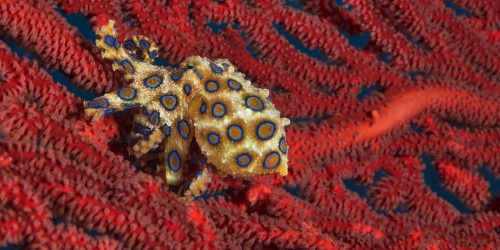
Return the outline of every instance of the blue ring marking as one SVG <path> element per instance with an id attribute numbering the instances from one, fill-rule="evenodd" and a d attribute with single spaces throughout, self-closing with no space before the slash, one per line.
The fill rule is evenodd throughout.
<path id="1" fill-rule="evenodd" d="M 264 161 L 264 167 L 268 169 L 272 169 L 277 167 L 280 163 L 281 159 L 279 154 L 278 153 L 274 151 L 267 155 L 266 159 Z M 273 156 L 279 157 L 278 158 L 278 160 L 275 165 L 271 166 L 268 166 L 267 163 L 268 159 Z"/>
<path id="2" fill-rule="evenodd" d="M 128 74 L 132 74 L 135 73 L 135 70 L 132 64 L 127 60 L 123 60 L 121 64 L 122 67 L 125 71 L 125 65 L 128 64 L 130 66 L 131 70 L 132 71 Z"/>
<path id="3" fill-rule="evenodd" d="M 137 48 L 136 44 L 132 41 L 128 40 L 127 42 L 126 40 L 124 47 L 129 50 L 133 50 L 137 49 Z"/>
<path id="4" fill-rule="evenodd" d="M 92 101 L 88 101 L 87 105 L 88 105 L 89 108 L 107 108 L 109 105 L 109 103 L 107 99 L 103 98 L 100 98 L 96 99 Z M 93 104 L 93 102 L 98 101 L 100 100 L 104 100 L 105 102 L 105 104 L 103 105 L 97 102 L 96 104 Z"/>
<path id="5" fill-rule="evenodd" d="M 106 116 L 107 115 L 112 113 L 116 111 L 113 109 L 109 109 L 105 111 Z"/>
<path id="6" fill-rule="evenodd" d="M 282 137 L 279 142 L 279 148 L 282 153 L 285 154 L 287 153 L 287 149 L 284 147 L 286 144 L 285 138 L 283 137 Z"/>
<path id="7" fill-rule="evenodd" d="M 262 122 L 257 128 L 257 136 L 262 140 L 266 140 L 270 138 L 274 135 L 275 129 L 275 125 L 271 122 L 265 121 L 267 122 Z M 267 136 L 261 136 L 260 131 L 261 126 L 268 125 L 266 124 L 270 124 L 272 128 L 272 132 Z"/>
<path id="8" fill-rule="evenodd" d="M 152 51 L 149 53 L 149 57 L 151 58 L 155 58 L 157 56 L 157 52 L 156 51 Z"/>
<path id="9" fill-rule="evenodd" d="M 186 185 L 185 183 L 182 189 L 183 194 L 190 186 L 192 181 L 192 179 L 188 180 L 186 183 Z"/>
<path id="10" fill-rule="evenodd" d="M 152 131 L 152 129 L 148 127 L 144 126 L 140 125 L 142 124 L 136 123 L 135 122 L 134 131 L 141 134 L 145 136 L 149 135 Z"/>
<path id="11" fill-rule="evenodd" d="M 237 157 L 237 164 L 241 167 L 245 167 L 249 165 L 251 163 L 252 159 L 248 154 L 242 154 Z M 244 159 L 245 161 L 246 159 L 247 163 L 242 163 Z"/>
<path id="12" fill-rule="evenodd" d="M 214 92 L 218 90 L 218 83 L 214 81 L 207 81 L 205 85 L 205 89 L 209 92 Z M 210 89 L 209 86 L 210 82 L 211 83 L 215 84 L 215 88 L 214 89 Z"/>
<path id="13" fill-rule="evenodd" d="M 219 144 L 220 140 L 220 136 L 214 133 L 210 133 L 207 138 L 208 142 L 213 145 L 215 145 Z"/>
<path id="14" fill-rule="evenodd" d="M 115 48 L 118 49 L 120 48 L 120 43 L 115 43 Z"/>
<path id="15" fill-rule="evenodd" d="M 190 129 L 189 124 L 185 121 L 183 120 L 178 123 L 178 129 L 179 133 L 183 139 L 187 139 L 188 138 L 190 133 Z M 181 128 L 182 124 L 183 125 L 187 126 L 188 132 L 187 130 L 187 134 L 184 134 Z"/>
<path id="16" fill-rule="evenodd" d="M 216 103 L 216 105 L 215 103 L 212 109 L 212 113 L 214 117 L 218 118 L 222 118 L 226 113 L 226 109 L 224 105 L 220 103 Z M 215 112 L 216 107 L 221 107 L 223 109 L 223 113 L 218 115 Z"/>
<path id="17" fill-rule="evenodd" d="M 197 74 L 201 81 L 203 79 L 202 75 L 195 69 L 192 70 Z"/>
<path id="18" fill-rule="evenodd" d="M 182 76 L 185 71 L 185 69 L 182 69 L 180 73 L 176 78 L 175 75 L 172 75 L 171 78 L 175 81 L 179 80 Z"/>
<path id="19" fill-rule="evenodd" d="M 234 125 L 232 125 L 228 127 L 227 132 L 229 138 L 234 141 L 240 141 L 243 137 L 243 130 L 240 126 Z M 240 132 L 240 136 L 238 137 L 232 137 L 230 132 L 231 128 L 235 128 L 239 130 Z"/>
<path id="20" fill-rule="evenodd" d="M 153 89 L 157 87 L 161 84 L 162 84 L 163 80 L 160 76 L 158 76 L 154 75 L 156 76 L 151 76 L 146 78 L 144 81 L 144 85 L 149 88 L 152 88 Z M 149 84 L 149 81 L 152 79 L 156 79 L 157 81 L 157 83 L 155 84 Z"/>
<path id="21" fill-rule="evenodd" d="M 109 103 L 107 99 L 101 98 L 100 98 L 90 101 L 87 102 L 87 106 L 89 106 L 89 108 L 94 108 L 92 109 L 99 108 L 107 108 L 109 105 Z M 92 102 L 98 101 L 100 100 L 104 100 L 104 105 L 103 105 L 99 103 L 93 104 Z"/>
<path id="22" fill-rule="evenodd" d="M 159 112 L 155 111 L 153 111 L 149 117 L 149 122 L 150 120 L 151 124 L 156 125 L 158 125 L 160 121 L 160 116 Z M 157 120 L 155 122 L 154 120 L 154 116 L 157 116 Z"/>
<path id="23" fill-rule="evenodd" d="M 216 73 L 220 73 L 222 72 L 222 68 L 221 68 L 218 66 L 213 62 L 211 62 L 211 67 L 213 72 L 214 71 Z"/>
<path id="24" fill-rule="evenodd" d="M 176 96 L 172 95 L 166 95 L 162 96 L 160 100 L 161 100 L 161 103 L 164 108 L 170 111 L 174 110 L 177 104 L 177 100 Z M 172 105 L 170 106 L 166 106 L 164 103 L 165 99 L 169 98 L 167 99 L 173 99 L 174 101 Z"/>
<path id="25" fill-rule="evenodd" d="M 142 115 L 147 116 L 149 115 L 149 111 L 148 113 L 147 109 L 143 108 L 141 111 Z"/>
<path id="26" fill-rule="evenodd" d="M 115 40 L 116 42 L 115 38 L 109 35 L 106 35 L 105 39 L 105 43 L 110 46 L 114 46 L 115 44 Z"/>
<path id="27" fill-rule="evenodd" d="M 150 46 L 150 43 L 149 42 L 145 40 L 141 40 L 140 43 L 140 48 L 143 49 L 148 50 Z M 145 47 L 146 48 L 143 48 L 143 44 Z"/>
<path id="28" fill-rule="evenodd" d="M 185 84 L 184 87 L 184 91 L 186 95 L 189 95 L 191 91 L 191 88 L 189 84 Z"/>
<path id="29" fill-rule="evenodd" d="M 222 66 L 226 69 L 227 69 L 229 65 L 226 63 L 222 63 Z"/>
<path id="30" fill-rule="evenodd" d="M 171 134 L 171 130 L 169 126 L 166 124 L 162 126 L 161 125 L 160 129 L 163 133 L 165 137 L 167 137 Z"/>
<path id="31" fill-rule="evenodd" d="M 227 83 L 229 87 L 230 88 L 234 90 L 239 90 L 241 89 L 241 85 L 238 81 L 231 79 L 227 81 Z M 233 86 L 234 82 L 236 85 L 237 86 Z"/>
<path id="32" fill-rule="evenodd" d="M 180 169 L 181 165 L 181 159 L 179 155 L 176 151 L 172 151 L 169 155 L 168 160 L 168 164 L 171 171 L 176 172 Z M 173 158 L 174 156 L 177 160 L 177 166 L 173 166 L 172 162 Z"/>
<path id="33" fill-rule="evenodd" d="M 136 107 L 142 105 L 139 103 L 125 103 L 124 105 L 127 107 Z"/>
<path id="34" fill-rule="evenodd" d="M 249 108 L 255 111 L 260 111 L 264 109 L 264 105 L 261 99 L 255 96 L 248 96 L 245 101 L 245 105 Z M 260 104 L 261 107 L 260 108 L 256 108 L 249 105 L 249 103 L 248 103 L 250 98 L 254 98 L 258 100 Z"/>
<path id="35" fill-rule="evenodd" d="M 126 100 L 131 100 L 135 98 L 137 93 L 137 91 L 133 88 L 129 87 L 125 87 L 123 88 L 118 91 L 118 95 L 121 99 Z M 123 91 L 126 89 L 131 89 L 132 93 L 131 97 L 126 98 L 126 97 L 123 96 Z"/>
<path id="36" fill-rule="evenodd" d="M 207 112 L 206 111 L 206 105 L 203 103 L 200 108 L 200 112 L 203 113 Z"/>

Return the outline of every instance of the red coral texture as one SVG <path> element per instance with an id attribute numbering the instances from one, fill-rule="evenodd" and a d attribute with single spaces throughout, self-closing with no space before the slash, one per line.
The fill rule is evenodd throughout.
<path id="1" fill-rule="evenodd" d="M 171 1 L 135 0 L 1 0 L 0 5 L 0 231 L 0 245 L 36 248 L 83 248 L 116 249 L 126 248 L 213 249 L 387 249 L 498 249 L 500 245 L 500 203 L 492 191 L 490 176 L 500 177 L 500 32 L 500 3 L 487 0 L 384 0 L 306 1 L 295 3 L 276 0 Z M 85 37 L 63 17 L 73 13 L 83 15 L 93 31 L 111 19 L 116 20 L 121 39 L 134 35 L 145 35 L 157 43 L 161 59 L 174 65 L 189 56 L 198 55 L 212 59 L 227 58 L 257 86 L 271 90 L 270 98 L 284 117 L 291 119 L 293 123 L 286 128 L 289 155 L 289 176 L 264 176 L 245 180 L 216 176 L 203 196 L 185 204 L 157 178 L 136 170 L 123 142 L 130 130 L 131 113 L 122 112 L 93 122 L 84 117 L 82 100 L 54 80 L 45 70 L 62 72 L 74 87 L 101 95 L 127 85 L 120 72 L 111 71 L 111 62 L 103 59 L 91 40 Z M 429 169 L 439 174 L 439 186 L 451 194 L 466 211 L 438 195 L 426 177 Z M 22 59 L 5 44 L 11 40 L 26 50 L 37 60 Z M 205 163 L 194 143 L 190 168 L 199 168 Z M 365 34 L 369 39 L 364 46 L 351 46 L 349 38 Z M 458 15 L 450 5 L 469 11 L 469 15 Z M 352 182 L 365 188 L 365 192 L 353 192 Z"/>

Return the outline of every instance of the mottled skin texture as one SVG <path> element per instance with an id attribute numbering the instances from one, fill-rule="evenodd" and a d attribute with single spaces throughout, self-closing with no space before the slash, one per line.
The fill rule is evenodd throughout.
<path id="1" fill-rule="evenodd" d="M 123 70 L 125 79 L 132 80 L 131 84 L 119 90 L 85 103 L 86 115 L 97 120 L 104 115 L 114 112 L 140 106 L 141 110 L 134 118 L 134 130 L 131 137 L 129 150 L 138 160 L 144 168 L 164 177 L 167 185 L 179 186 L 184 182 L 183 169 L 191 142 L 195 138 L 207 160 L 217 168 L 217 174 L 227 174 L 237 177 L 245 178 L 258 175 L 273 174 L 287 175 L 287 148 L 284 128 L 290 121 L 280 115 L 268 98 L 269 90 L 254 87 L 226 58 L 213 61 L 197 56 L 187 58 L 177 69 L 152 65 L 158 50 L 155 44 L 145 37 L 139 36 L 126 40 L 122 45 L 116 40 L 117 34 L 113 27 L 114 21 L 110 22 L 97 31 L 98 39 L 95 44 L 103 50 L 102 56 L 114 60 L 113 70 Z M 211 172 L 206 168 L 185 187 L 190 196 L 196 196 L 210 180 Z"/>

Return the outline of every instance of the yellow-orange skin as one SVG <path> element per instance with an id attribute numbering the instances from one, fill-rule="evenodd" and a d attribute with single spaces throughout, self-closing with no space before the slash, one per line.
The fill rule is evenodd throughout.
<path id="1" fill-rule="evenodd" d="M 280 114 L 268 99 L 269 90 L 254 87 L 226 58 L 213 61 L 197 56 L 187 58 L 177 69 L 152 65 L 157 49 L 156 45 L 144 37 L 134 37 L 129 40 L 136 44 L 137 51 L 131 50 L 116 41 L 117 34 L 113 27 L 114 22 L 111 21 L 97 31 L 98 39 L 95 44 L 103 50 L 103 57 L 114 60 L 113 70 L 123 70 L 125 79 L 133 81 L 130 85 L 119 90 L 105 95 L 85 104 L 85 113 L 96 120 L 107 113 L 127 109 L 133 106 L 141 106 L 143 110 L 133 118 L 137 128 L 131 136 L 137 141 L 129 149 L 143 165 L 150 159 L 159 158 L 156 172 L 165 178 L 167 185 L 180 185 L 183 180 L 183 170 L 191 141 L 195 138 L 207 160 L 217 168 L 217 172 L 243 178 L 260 175 L 273 174 L 287 175 L 287 150 L 284 127 L 291 122 L 285 118 L 280 118 Z M 197 189 L 191 191 L 196 195 L 210 178 L 204 170 L 192 183 L 196 183 Z M 134 58 L 132 52 L 143 51 L 141 58 Z M 138 48 L 141 42 L 148 43 L 144 48 Z"/>

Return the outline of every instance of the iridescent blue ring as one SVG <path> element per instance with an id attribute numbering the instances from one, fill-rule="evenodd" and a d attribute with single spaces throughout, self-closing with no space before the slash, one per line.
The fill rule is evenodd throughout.
<path id="1" fill-rule="evenodd" d="M 214 117 L 218 118 L 222 118 L 226 113 L 226 109 L 224 105 L 220 103 L 216 103 L 216 105 L 215 103 L 212 109 L 212 113 Z M 216 110 L 214 110 L 218 107 L 221 107 L 223 110 L 222 114 L 216 114 Z"/>
<path id="2" fill-rule="evenodd" d="M 184 91 L 186 95 L 189 95 L 191 91 L 191 86 L 189 84 L 185 84 L 184 87 Z"/>
<path id="3" fill-rule="evenodd" d="M 271 152 L 271 153 L 267 155 L 266 159 L 264 161 L 264 167 L 268 169 L 272 169 L 277 167 L 280 163 L 281 159 L 279 154 L 276 152 Z M 273 157 L 274 156 L 278 157 L 278 161 L 276 162 L 277 163 L 271 166 L 267 165 L 267 162 L 270 157 Z"/>
<path id="4" fill-rule="evenodd" d="M 232 79 L 228 80 L 228 83 L 227 83 L 230 89 L 231 88 L 233 90 L 239 90 L 241 89 L 241 85 L 238 81 Z"/>
<path id="5" fill-rule="evenodd" d="M 248 166 L 251 162 L 252 161 L 251 157 L 247 154 L 242 154 L 237 157 L 237 163 L 240 167 L 244 167 Z M 246 161 L 246 163 L 242 163 L 245 159 Z"/>
<path id="6" fill-rule="evenodd" d="M 248 96 L 245 101 L 245 104 L 246 106 L 254 111 L 260 111 L 264 109 L 264 105 L 261 99 L 255 96 Z M 249 103 L 250 99 L 255 99 L 259 102 L 260 106 L 261 107 L 255 107 L 250 105 Z"/>
<path id="7" fill-rule="evenodd" d="M 152 111 L 149 117 L 149 119 L 150 123 L 154 125 L 158 125 L 160 121 L 160 113 L 156 111 Z M 156 121 L 154 120 L 154 116 L 157 116 L 158 117 Z"/>
<path id="8" fill-rule="evenodd" d="M 208 92 L 214 92 L 218 90 L 218 83 L 214 81 L 207 81 L 205 87 Z M 210 88 L 209 85 L 211 83 L 215 84 L 215 88 Z"/>
<path id="9" fill-rule="evenodd" d="M 88 101 L 87 104 L 89 108 L 107 108 L 109 105 L 109 103 L 107 99 L 103 98 L 98 98 L 92 101 Z M 99 104 L 101 103 L 97 102 L 101 100 L 105 101 L 104 102 L 104 104 Z"/>
<path id="10" fill-rule="evenodd" d="M 118 91 L 118 95 L 121 99 L 126 100 L 131 100 L 135 98 L 137 93 L 137 91 L 133 88 L 129 87 L 125 87 L 123 88 Z M 131 89 L 132 93 L 130 97 L 127 97 L 123 96 L 123 91 L 127 90 L 125 89 Z"/>
<path id="11" fill-rule="evenodd" d="M 162 83 L 163 79 L 159 76 L 154 75 L 154 76 L 147 77 L 144 81 L 145 86 L 149 88 L 153 88 L 152 89 L 156 88 Z M 150 84 L 149 81 L 154 79 L 158 81 L 157 82 L 156 84 Z"/>
<path id="12" fill-rule="evenodd" d="M 178 76 L 176 78 L 176 76 L 172 74 L 171 78 L 175 81 L 179 80 L 182 76 L 185 71 L 185 69 L 182 69 Z"/>
<path id="13" fill-rule="evenodd" d="M 216 73 L 220 73 L 222 72 L 222 68 L 219 67 L 214 63 L 212 61 L 211 66 L 212 70 Z"/>
<path id="14" fill-rule="evenodd" d="M 115 40 L 116 42 L 115 38 L 109 35 L 106 35 L 105 39 L 105 43 L 110 46 L 114 46 L 115 44 Z"/>
<path id="15" fill-rule="evenodd" d="M 125 103 L 124 105 L 127 107 L 136 107 L 142 105 L 139 103 Z"/>
<path id="16" fill-rule="evenodd" d="M 135 50 L 137 47 L 135 43 L 133 41 L 129 40 L 127 42 L 126 40 L 124 47 L 129 50 Z"/>
<path id="17" fill-rule="evenodd" d="M 174 110 L 177 104 L 177 100 L 176 96 L 172 95 L 165 95 L 161 97 L 160 102 L 164 108 L 170 111 Z M 173 104 L 169 106 L 168 106 L 164 103 L 166 100 L 167 99 L 171 99 L 173 100 Z"/>
<path id="18" fill-rule="evenodd" d="M 203 103 L 200 108 L 200 112 L 203 113 L 207 112 L 206 111 L 206 104 Z"/>
<path id="19" fill-rule="evenodd" d="M 232 125 L 228 127 L 227 132 L 229 138 L 234 141 L 240 141 L 242 139 L 244 131 L 243 130 L 240 126 L 234 125 Z M 240 134 L 240 136 L 238 137 L 233 137 L 230 132 L 231 128 L 235 128 L 239 130 Z"/>
<path id="20" fill-rule="evenodd" d="M 171 130 L 169 126 L 166 124 L 164 124 L 164 125 L 160 127 L 160 129 L 164 135 L 166 137 L 167 137 L 171 134 Z"/>
<path id="21" fill-rule="evenodd" d="M 282 153 L 285 154 L 287 153 L 287 149 L 285 148 L 286 142 L 284 137 L 282 137 L 279 142 L 279 148 Z"/>
<path id="22" fill-rule="evenodd" d="M 130 69 L 131 67 L 131 72 L 128 74 L 132 74 L 135 73 L 135 70 L 132 64 L 127 60 L 123 60 L 121 63 L 122 68 L 125 69 L 125 65 L 129 65 Z"/>
<path id="23" fill-rule="evenodd" d="M 140 48 L 143 49 L 147 49 L 145 50 L 149 49 L 150 45 L 150 44 L 149 42 L 145 40 L 141 40 L 140 43 Z M 145 47 L 146 48 L 143 48 L 143 44 Z"/>
<path id="24" fill-rule="evenodd" d="M 142 126 L 141 124 L 137 123 L 135 123 L 134 127 L 134 131 L 143 135 L 146 136 L 152 133 L 152 129 L 146 126 Z"/>
<path id="25" fill-rule="evenodd" d="M 180 169 L 181 165 L 181 159 L 179 155 L 176 151 L 172 151 L 169 155 L 168 160 L 168 164 L 171 171 L 175 173 L 176 172 Z M 174 157 L 177 159 L 177 166 L 173 166 L 172 161 Z"/>
<path id="26" fill-rule="evenodd" d="M 199 72 L 198 70 L 194 69 L 192 70 L 196 73 L 200 80 L 204 79 L 203 78 L 203 77 Z"/>
<path id="27" fill-rule="evenodd" d="M 183 139 L 187 139 L 188 138 L 190 133 L 190 129 L 189 124 L 185 121 L 183 120 L 178 123 L 178 129 L 179 133 Z M 182 129 L 181 128 L 182 124 L 183 125 L 187 126 L 187 130 L 188 128 L 187 134 L 183 133 Z"/>
<path id="28" fill-rule="evenodd" d="M 213 145 L 215 145 L 219 144 L 220 140 L 220 136 L 214 133 L 210 133 L 207 138 L 208 142 Z"/>
<path id="29" fill-rule="evenodd" d="M 274 135 L 275 130 L 275 126 L 272 122 L 264 121 L 266 122 L 262 122 L 257 128 L 257 136 L 262 140 L 266 140 L 270 138 Z M 271 125 L 272 130 L 270 134 L 267 136 L 262 136 L 260 132 L 261 127 L 265 125 Z"/>

